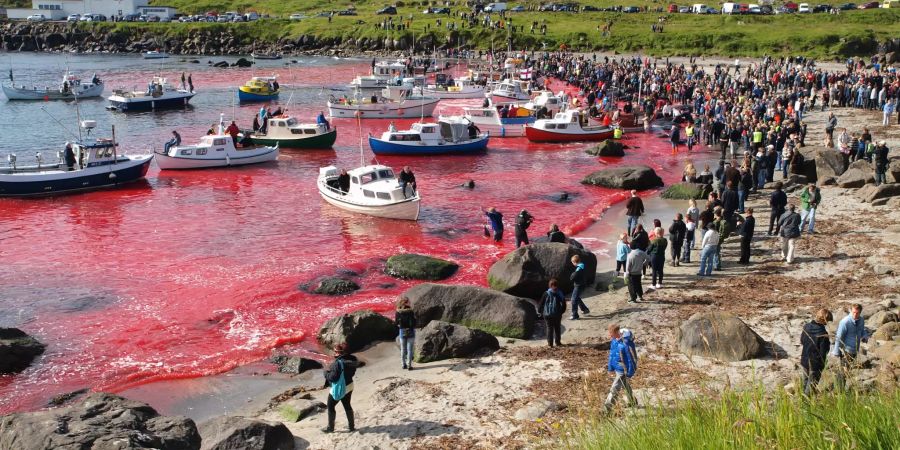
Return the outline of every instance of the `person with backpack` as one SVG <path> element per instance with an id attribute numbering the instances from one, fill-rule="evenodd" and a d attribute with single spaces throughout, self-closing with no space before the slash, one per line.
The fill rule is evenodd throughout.
<path id="1" fill-rule="evenodd" d="M 328 426 L 322 432 L 329 433 L 334 431 L 337 402 L 341 403 L 347 416 L 349 432 L 355 431 L 354 414 L 351 404 L 351 397 L 353 390 L 353 378 L 359 365 L 357 358 L 350 353 L 346 343 L 342 343 L 335 346 L 334 351 L 334 360 L 324 373 L 326 383 L 326 387 L 330 387 L 327 405 Z"/>
<path id="2" fill-rule="evenodd" d="M 581 262 L 581 259 L 579 255 L 575 255 L 571 257 L 571 262 L 576 268 L 570 276 L 570 280 L 573 284 L 573 290 L 571 295 L 572 309 L 570 320 L 579 320 L 578 312 L 579 308 L 585 314 L 589 314 L 590 312 L 580 296 L 587 279 L 587 275 L 585 271 L 585 264 Z"/>
<path id="3" fill-rule="evenodd" d="M 831 346 L 828 332 L 825 326 L 832 318 L 832 314 L 828 309 L 822 308 L 816 314 L 815 319 L 804 326 L 801 334 L 800 343 L 802 348 L 800 364 L 803 369 L 803 376 L 804 394 L 808 396 L 813 393 L 820 379 L 826 364 L 828 354 Z"/>
<path id="4" fill-rule="evenodd" d="M 401 358 L 402 368 L 408 370 L 413 370 L 413 351 L 414 347 L 416 318 L 408 299 L 402 298 L 397 304 L 397 308 L 395 316 L 395 323 L 399 331 L 399 337 L 401 352 Z"/>
<path id="5" fill-rule="evenodd" d="M 615 377 L 604 405 L 607 413 L 611 412 L 612 408 L 615 404 L 620 391 L 624 389 L 629 402 L 628 406 L 634 407 L 638 404 L 635 399 L 628 379 L 633 377 L 637 368 L 637 361 L 636 348 L 633 342 L 633 336 L 629 331 L 627 338 L 621 331 L 619 325 L 611 324 L 608 328 L 609 336 L 611 340 L 607 371 Z"/>
<path id="6" fill-rule="evenodd" d="M 549 282 L 549 286 L 548 290 L 544 292 L 537 306 L 537 312 L 539 317 L 543 317 L 546 326 L 547 334 L 547 342 L 549 347 L 561 346 L 561 321 L 566 309 L 566 304 L 564 296 L 562 292 L 558 287 L 558 281 L 553 277 Z"/>
<path id="7" fill-rule="evenodd" d="M 794 252 L 796 239 L 801 236 L 800 230 L 801 218 L 800 214 L 796 213 L 796 206 L 789 203 L 787 212 L 783 214 L 779 220 L 780 234 L 782 241 L 781 260 L 791 264 L 794 258 Z"/>
<path id="8" fill-rule="evenodd" d="M 527 234 L 528 227 L 532 224 L 534 217 L 529 214 L 524 208 L 516 218 L 515 229 L 515 238 L 516 248 L 519 248 L 523 243 L 528 246 L 529 242 Z"/>

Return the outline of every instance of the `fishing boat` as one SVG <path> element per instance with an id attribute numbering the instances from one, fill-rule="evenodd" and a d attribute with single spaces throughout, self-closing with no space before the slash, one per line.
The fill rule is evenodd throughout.
<path id="1" fill-rule="evenodd" d="M 442 99 L 457 99 L 484 98 L 485 94 L 485 90 L 484 86 L 474 83 L 469 78 L 451 79 L 442 74 L 437 74 L 435 85 L 429 85 L 423 89 L 423 94 Z"/>
<path id="2" fill-rule="evenodd" d="M 132 111 L 161 110 L 159 109 L 186 107 L 195 93 L 184 89 L 178 89 L 170 85 L 164 77 L 153 77 L 149 83 L 146 91 L 126 91 L 118 88 L 108 99 L 109 103 L 108 109 L 118 110 L 123 112 Z"/>
<path id="3" fill-rule="evenodd" d="M 272 54 L 260 53 L 252 52 L 251 55 L 254 59 L 265 60 L 278 60 L 282 59 L 283 55 L 281 54 Z"/>
<path id="4" fill-rule="evenodd" d="M 33 85 L 30 87 L 23 85 L 16 86 L 13 82 L 1 86 L 4 93 L 9 100 L 67 100 L 77 98 L 81 99 L 100 96 L 104 90 L 104 86 L 101 80 L 95 74 L 90 82 L 84 82 L 76 76 L 66 71 L 59 86 L 55 87 L 40 87 Z"/>
<path id="5" fill-rule="evenodd" d="M 551 115 L 554 115 L 562 110 L 566 109 L 568 98 L 561 90 L 557 95 L 550 91 L 540 91 L 532 100 L 522 105 L 521 106 L 528 110 L 536 112 L 543 108 Z"/>
<path id="6" fill-rule="evenodd" d="M 220 116 L 220 122 L 215 134 L 203 136 L 197 144 L 184 146 L 174 145 L 156 152 L 157 164 L 161 170 L 184 169 L 197 169 L 246 165 L 267 162 L 276 160 L 279 154 L 279 146 L 245 147 L 235 147 L 233 138 L 225 133 L 224 118 Z"/>
<path id="7" fill-rule="evenodd" d="M 80 123 L 80 129 L 87 133 L 87 138 L 72 143 L 68 143 L 63 151 L 58 151 L 57 162 L 45 164 L 41 153 L 35 154 L 35 165 L 19 165 L 16 154 L 8 154 L 8 166 L 0 168 L 0 196 L 43 196 L 64 194 L 103 188 L 115 187 L 144 178 L 154 155 L 124 155 L 117 152 L 118 143 L 114 139 L 91 139 L 90 131 L 97 126 L 95 121 L 86 120 Z"/>
<path id="8" fill-rule="evenodd" d="M 317 185 L 320 195 L 327 203 L 348 211 L 377 217 L 406 220 L 418 220 L 420 200 L 419 193 L 413 191 L 412 186 L 407 185 L 405 192 L 391 168 L 383 165 L 367 165 L 348 171 L 349 184 L 344 191 L 339 184 L 339 170 L 334 166 L 320 167 Z"/>
<path id="9" fill-rule="evenodd" d="M 241 102 L 254 102 L 269 101 L 278 98 L 280 92 L 280 88 L 275 75 L 267 77 L 253 77 L 243 85 L 238 88 L 238 97 Z"/>
<path id="10" fill-rule="evenodd" d="M 507 105 L 479 107 L 470 107 L 464 108 L 464 117 L 468 122 L 472 123 L 481 130 L 486 132 L 495 137 L 520 137 L 525 135 L 524 126 L 535 122 L 536 118 L 533 112 L 527 109 L 519 107 L 513 104 L 505 104 Z"/>
<path id="11" fill-rule="evenodd" d="M 169 58 L 169 54 L 165 52 L 155 51 L 147 51 L 141 54 L 144 59 L 162 59 Z"/>
<path id="12" fill-rule="evenodd" d="M 338 118 L 352 118 L 357 117 L 362 119 L 377 118 L 417 118 L 432 115 L 440 99 L 436 98 L 417 95 L 408 95 L 399 100 L 387 98 L 388 92 L 384 95 L 373 95 L 369 97 L 343 98 L 332 98 L 327 104 L 330 116 Z"/>
<path id="13" fill-rule="evenodd" d="M 527 89 L 527 82 L 511 80 L 504 80 L 493 88 L 490 92 L 490 97 L 493 103 L 513 102 L 530 100 L 531 96 Z"/>
<path id="14" fill-rule="evenodd" d="M 379 138 L 369 135 L 369 144 L 373 153 L 377 155 L 427 155 L 450 154 L 468 154 L 482 152 L 488 147 L 489 133 L 480 133 L 477 127 L 464 119 L 449 117 L 442 118 L 436 123 L 414 123 L 409 130 L 400 131 L 393 129 L 393 125 Z"/>
<path id="15" fill-rule="evenodd" d="M 389 85 L 401 85 L 404 78 L 416 78 L 414 73 L 411 73 L 405 63 L 401 61 L 380 61 L 375 64 L 370 75 L 359 75 L 353 79 L 350 84 L 351 89 L 365 93 L 377 92 Z"/>
<path id="16" fill-rule="evenodd" d="M 240 135 L 239 142 L 244 145 L 262 145 L 277 146 L 281 148 L 308 149 L 318 149 L 331 148 L 336 140 L 336 128 L 328 127 L 324 124 L 310 123 L 300 123 L 297 119 L 292 117 L 281 116 L 268 119 L 268 122 L 265 133 L 257 132 L 247 132 Z"/>
<path id="17" fill-rule="evenodd" d="M 585 114 L 577 110 L 568 110 L 557 114 L 551 119 L 544 119 L 536 120 L 533 125 L 525 125 L 525 135 L 531 142 L 562 142 L 585 141 L 598 141 L 613 138 L 614 128 L 602 126 L 588 126 L 584 125 L 589 119 Z"/>

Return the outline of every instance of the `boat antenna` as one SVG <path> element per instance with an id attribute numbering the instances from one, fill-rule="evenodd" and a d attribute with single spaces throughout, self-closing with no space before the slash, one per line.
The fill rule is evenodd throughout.
<path id="1" fill-rule="evenodd" d="M 41 110 L 47 114 L 53 120 L 65 131 L 80 141 L 81 140 L 80 129 L 78 134 L 74 133 L 69 129 L 59 120 L 46 110 L 44 106 L 41 106 Z"/>
<path id="2" fill-rule="evenodd" d="M 359 107 L 359 103 L 357 103 L 357 111 L 356 115 L 358 128 L 359 141 L 360 157 L 360 167 L 365 166 L 364 156 L 363 143 L 363 139 L 361 127 L 361 116 Z"/>

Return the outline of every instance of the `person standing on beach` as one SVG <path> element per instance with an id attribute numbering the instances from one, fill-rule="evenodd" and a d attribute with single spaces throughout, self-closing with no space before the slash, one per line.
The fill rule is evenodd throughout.
<path id="1" fill-rule="evenodd" d="M 697 222 L 692 220 L 693 219 L 688 215 L 685 225 L 686 229 L 685 236 L 685 240 L 683 248 L 683 253 L 680 262 L 684 262 L 691 263 L 691 252 L 694 245 L 697 226 Z"/>
<path id="2" fill-rule="evenodd" d="M 622 233 L 619 238 L 616 249 L 616 269 L 615 273 L 617 277 L 625 274 L 624 270 L 630 248 L 629 245 L 629 241 L 627 233 Z"/>
<path id="3" fill-rule="evenodd" d="M 741 241 L 740 245 L 741 249 L 739 264 L 749 264 L 749 260 L 751 251 L 751 242 L 753 237 L 755 226 L 755 219 L 753 216 L 753 208 L 751 207 L 747 209 L 740 231 Z"/>
<path id="4" fill-rule="evenodd" d="M 543 293 L 537 308 L 538 317 L 543 317 L 545 322 L 547 333 L 547 342 L 549 347 L 561 346 L 561 321 L 566 309 L 566 304 L 564 296 L 562 292 L 558 287 L 558 282 L 554 277 L 549 280 L 549 289 Z"/>
<path id="5" fill-rule="evenodd" d="M 575 255 L 571 257 L 571 262 L 575 268 L 573 272 L 570 276 L 570 280 L 573 284 L 573 290 L 571 296 L 572 308 L 570 320 L 579 320 L 578 312 L 580 308 L 584 314 L 588 314 L 591 312 L 584 303 L 581 297 L 581 292 L 586 281 L 585 264 L 581 262 L 581 259 L 579 255 Z"/>
<path id="6" fill-rule="evenodd" d="M 669 229 L 669 237 L 671 248 L 671 255 L 672 259 L 671 264 L 676 267 L 680 265 L 683 244 L 687 233 L 687 227 L 684 221 L 681 213 L 677 213 L 673 222 Z"/>
<path id="7" fill-rule="evenodd" d="M 830 147 L 833 147 L 833 133 L 837 125 L 838 121 L 833 112 L 830 112 L 827 121 L 825 131 L 828 138 L 831 143 Z"/>
<path id="8" fill-rule="evenodd" d="M 401 358 L 402 368 L 408 370 L 413 370 L 413 354 L 415 338 L 415 332 L 416 318 L 408 299 L 403 298 L 397 304 L 397 308 L 395 316 L 395 323 L 398 328 L 401 353 Z"/>
<path id="9" fill-rule="evenodd" d="M 350 353 L 346 343 L 342 343 L 335 346 L 334 351 L 334 360 L 324 373 L 326 383 L 326 387 L 331 387 L 327 401 L 328 426 L 322 432 L 329 433 L 334 431 L 336 415 L 336 406 L 339 401 L 344 408 L 347 418 L 349 431 L 355 431 L 354 414 L 351 404 L 351 397 L 353 390 L 353 378 L 358 367 L 358 359 Z"/>
<path id="10" fill-rule="evenodd" d="M 812 182 L 808 187 L 801 192 L 800 197 L 802 210 L 800 228 L 802 234 L 805 225 L 808 221 L 808 231 L 810 234 L 814 234 L 814 227 L 816 210 L 821 200 L 821 195 L 820 190 Z"/>
<path id="11" fill-rule="evenodd" d="M 773 227 L 774 229 L 774 235 L 778 235 L 780 228 L 780 217 L 784 214 L 787 203 L 787 196 L 782 189 L 783 185 L 782 182 L 776 182 L 775 188 L 770 197 L 769 204 L 771 209 L 768 232 L 769 237 L 773 235 Z"/>
<path id="12" fill-rule="evenodd" d="M 875 165 L 875 185 L 878 186 L 886 182 L 886 173 L 889 161 L 888 155 L 889 151 L 885 141 L 881 140 L 876 145 L 873 153 L 873 157 Z"/>
<path id="13" fill-rule="evenodd" d="M 615 404 L 620 392 L 624 389 L 628 402 L 628 406 L 633 407 L 637 406 L 629 380 L 635 373 L 637 368 L 637 356 L 633 345 L 626 341 L 621 333 L 619 325 L 615 324 L 611 324 L 608 328 L 609 338 L 611 339 L 610 350 L 607 369 L 610 374 L 614 376 L 614 379 L 604 405 L 607 413 L 611 412 L 612 408 Z"/>
<path id="14" fill-rule="evenodd" d="M 839 382 L 842 388 L 845 384 L 845 376 L 854 365 L 862 343 L 867 341 L 869 336 L 865 328 L 865 324 L 864 319 L 861 315 L 862 305 L 858 304 L 853 304 L 850 309 L 850 313 L 843 319 L 839 323 L 836 334 L 832 354 L 840 359 L 841 367 L 841 371 L 839 371 Z"/>
<path id="15" fill-rule="evenodd" d="M 698 276 L 711 276 L 712 274 L 714 256 L 719 243 L 719 236 L 714 223 L 709 223 L 706 231 L 703 236 L 701 244 L 700 264 Z"/>
<path id="16" fill-rule="evenodd" d="M 628 302 L 633 303 L 639 301 L 643 301 L 643 290 L 641 284 L 641 280 L 644 267 L 649 261 L 648 255 L 632 241 L 631 249 L 626 260 L 625 271 L 627 277 L 627 281 L 629 297 Z"/>
<path id="17" fill-rule="evenodd" d="M 515 229 L 515 238 L 516 248 L 519 248 L 523 243 L 528 246 L 529 242 L 527 234 L 528 227 L 532 224 L 534 217 L 529 214 L 527 210 L 523 209 L 516 218 Z"/>
<path id="18" fill-rule="evenodd" d="M 631 197 L 626 204 L 627 226 L 628 234 L 631 235 L 633 230 L 637 227 L 641 216 L 644 214 L 644 206 L 641 198 L 637 196 L 637 190 L 631 190 Z"/>
<path id="19" fill-rule="evenodd" d="M 672 153 L 673 155 L 677 154 L 677 150 L 680 140 L 680 127 L 677 123 L 673 123 L 670 132 L 670 140 L 672 147 Z"/>
<path id="20" fill-rule="evenodd" d="M 804 326 L 801 334 L 800 343 L 802 348 L 800 364 L 803 369 L 803 393 L 808 396 L 814 392 L 824 370 L 830 346 L 829 334 L 825 326 L 831 319 L 832 314 L 828 309 L 822 308 L 817 311 L 815 319 Z"/>
<path id="21" fill-rule="evenodd" d="M 664 269 L 666 257 L 666 250 L 669 243 L 663 235 L 663 230 L 660 226 L 654 229 L 654 237 L 651 241 L 648 250 L 652 273 L 652 281 L 651 288 L 656 289 L 661 289 L 664 275 Z"/>
<path id="22" fill-rule="evenodd" d="M 796 206 L 789 203 L 787 212 L 783 214 L 779 220 L 780 234 L 782 241 L 781 260 L 791 264 L 794 258 L 795 242 L 800 235 L 800 228 L 801 218 L 799 214 L 795 212 Z"/>

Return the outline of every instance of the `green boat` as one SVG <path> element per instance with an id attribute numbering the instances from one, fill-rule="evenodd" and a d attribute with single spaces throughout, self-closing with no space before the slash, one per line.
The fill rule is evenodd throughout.
<path id="1" fill-rule="evenodd" d="M 242 145 L 254 145 L 273 146 L 278 145 L 279 148 L 310 149 L 326 149 L 332 147 L 336 139 L 336 127 L 326 128 L 325 124 L 307 123 L 300 123 L 293 117 L 278 116 L 268 119 L 266 133 L 254 132 L 245 132 L 238 136 Z"/>

